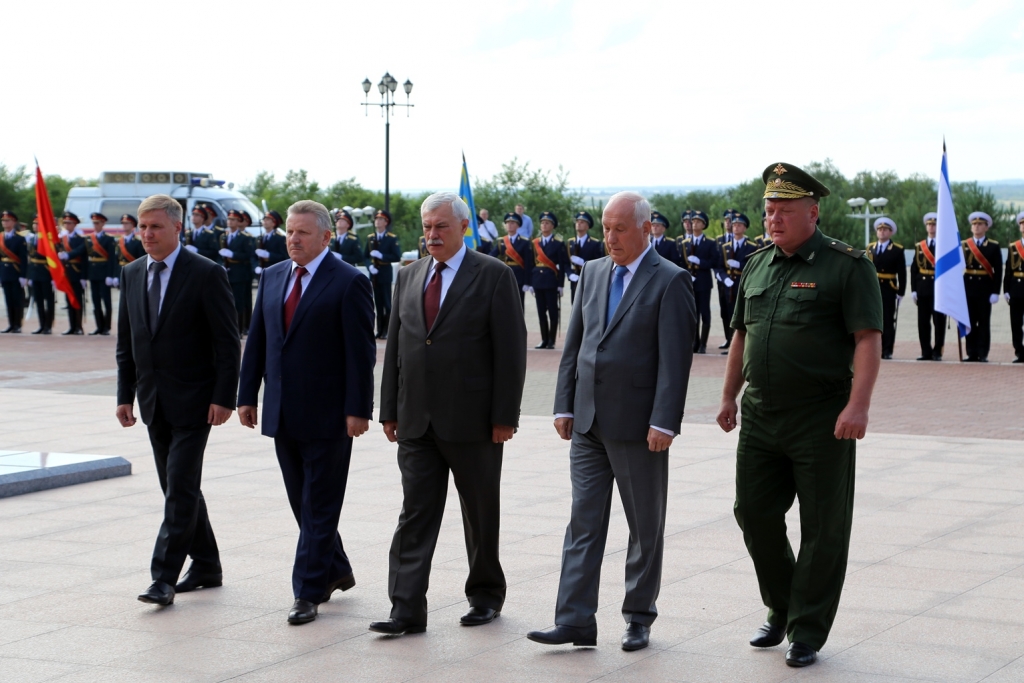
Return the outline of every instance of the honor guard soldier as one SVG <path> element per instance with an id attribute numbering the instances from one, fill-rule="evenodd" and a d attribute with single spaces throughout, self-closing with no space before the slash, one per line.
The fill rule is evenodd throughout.
<path id="1" fill-rule="evenodd" d="M 575 293 L 580 274 L 585 263 L 590 260 L 601 258 L 605 255 L 603 243 L 590 237 L 589 231 L 593 226 L 593 218 L 587 211 L 579 211 L 575 216 L 575 236 L 570 239 L 567 245 L 567 251 L 571 266 L 567 276 L 570 281 L 571 295 L 571 303 L 574 302 Z"/>
<path id="2" fill-rule="evenodd" d="M 3 230 L 0 234 L 0 280 L 4 293 L 9 325 L 2 333 L 20 333 L 21 329 L 24 309 L 24 287 L 27 282 L 28 268 L 28 252 L 25 238 L 17 232 L 18 222 L 16 214 L 5 210 L 0 215 Z"/>
<path id="3" fill-rule="evenodd" d="M 1003 260 L 999 243 L 987 238 L 986 234 L 993 222 L 991 216 L 984 212 L 974 212 L 969 215 L 972 236 L 962 242 L 966 265 L 964 273 L 965 287 L 971 330 L 966 339 L 967 356 L 964 360 L 970 362 L 987 362 L 990 345 L 990 322 L 992 305 L 998 302 L 1002 279 Z"/>
<path id="4" fill-rule="evenodd" d="M 66 276 L 79 305 L 77 309 L 72 306 L 70 297 L 66 296 L 66 307 L 68 312 L 70 327 L 61 335 L 83 335 L 82 321 L 85 303 L 84 292 L 84 283 L 87 277 L 89 263 L 86 248 L 87 239 L 79 227 L 80 220 L 77 215 L 72 212 L 66 211 L 62 217 L 62 225 L 63 231 L 57 257 L 63 261 Z"/>
<path id="5" fill-rule="evenodd" d="M 392 306 L 393 263 L 401 261 L 401 249 L 397 236 L 389 230 L 392 220 L 390 213 L 384 210 L 378 210 L 374 218 L 375 229 L 366 242 L 364 257 L 372 284 L 377 320 L 377 339 L 386 340 Z"/>
<path id="6" fill-rule="evenodd" d="M 732 239 L 732 218 L 739 212 L 734 209 L 726 209 L 723 213 L 722 221 L 723 229 L 723 233 L 714 240 L 719 244 L 723 244 Z"/>
<path id="7" fill-rule="evenodd" d="M 692 221 L 693 211 L 688 209 L 682 212 L 681 216 L 681 220 L 683 232 L 680 237 L 683 239 L 691 238 L 693 234 L 692 229 Z M 677 239 L 677 243 L 681 244 L 681 240 Z"/>
<path id="8" fill-rule="evenodd" d="M 352 229 L 354 222 L 350 213 L 344 209 L 340 209 L 335 212 L 336 237 L 330 249 L 343 261 L 355 267 L 363 266 L 365 261 L 362 245 L 358 237 Z"/>
<path id="9" fill-rule="evenodd" d="M 532 242 L 519 236 L 518 232 L 522 225 L 522 217 L 517 213 L 511 212 L 505 214 L 504 225 L 508 234 L 501 239 L 497 241 L 491 255 L 504 262 L 512 271 L 518 285 L 522 307 L 525 312 L 525 293 L 530 290 L 530 283 L 534 266 L 534 252 Z"/>
<path id="10" fill-rule="evenodd" d="M 769 223 L 777 238 L 773 247 L 759 249 L 746 262 L 732 323 L 736 330 L 727 366 L 718 424 L 727 432 L 737 427 L 737 397 L 746 383 L 741 402 L 742 420 L 736 455 L 736 497 L 733 511 L 754 566 L 762 600 L 768 609 L 767 621 L 749 642 L 753 647 L 774 647 L 789 638 L 786 665 L 800 668 L 814 663 L 833 626 L 846 574 L 854 500 L 857 440 L 865 435 L 871 394 L 878 374 L 882 309 L 875 270 L 862 251 L 825 236 L 815 225 L 820 199 L 830 191 L 807 173 L 787 163 L 768 166 L 763 175 Z M 795 557 L 787 536 L 786 513 L 799 501 L 800 549 Z"/>
<path id="11" fill-rule="evenodd" d="M 37 229 L 32 235 L 27 238 L 28 277 L 39 320 L 39 328 L 31 334 L 51 335 L 55 312 L 55 295 L 53 282 L 48 266 L 46 257 L 38 251 L 39 234 Z"/>
<path id="12" fill-rule="evenodd" d="M 691 220 L 692 238 L 678 237 L 677 241 L 681 258 L 680 265 L 688 269 L 693 279 L 693 287 L 700 324 L 700 331 L 692 341 L 694 353 L 705 354 L 710 331 L 711 319 L 710 303 L 713 286 L 712 272 L 718 267 L 719 252 L 718 243 L 702 234 L 708 223 L 708 216 L 702 211 L 696 210 L 691 212 Z"/>
<path id="13" fill-rule="evenodd" d="M 252 282 L 253 278 L 252 263 L 255 252 L 254 241 L 242 228 L 245 219 L 242 211 L 232 209 L 228 213 L 228 229 L 220 237 L 221 244 L 218 254 L 223 260 L 223 265 L 227 272 L 234 299 L 240 338 L 247 336 L 252 310 Z"/>
<path id="14" fill-rule="evenodd" d="M 656 211 L 652 211 L 651 216 L 651 241 L 656 252 L 663 258 L 678 266 L 680 261 L 678 247 L 675 240 L 665 236 L 665 232 L 669 225 L 668 219 L 663 215 Z"/>
<path id="15" fill-rule="evenodd" d="M 422 258 L 430 254 L 427 248 L 426 237 L 420 237 L 418 243 L 418 258 Z"/>
<path id="16" fill-rule="evenodd" d="M 109 335 L 112 322 L 112 303 L 110 289 L 110 283 L 117 266 L 116 243 L 113 237 L 104 231 L 108 218 L 101 213 L 95 212 L 89 216 L 93 225 L 93 233 L 89 235 L 85 245 L 88 256 L 88 277 L 93 305 L 93 310 L 96 327 L 89 335 Z"/>
<path id="17" fill-rule="evenodd" d="M 186 239 L 185 249 L 203 256 L 217 263 L 221 263 L 219 252 L 221 248 L 221 238 L 224 232 L 213 224 L 213 220 L 216 215 L 213 209 L 197 203 L 191 215 L 193 226 Z"/>
<path id="18" fill-rule="evenodd" d="M 721 248 L 725 243 L 732 240 L 732 220 L 737 211 L 733 209 L 726 209 L 723 213 L 722 221 L 723 233 L 715 239 L 719 252 L 719 263 L 714 272 L 719 303 L 719 308 L 723 323 L 726 338 L 726 342 L 718 348 L 727 350 L 731 332 L 730 325 L 731 315 L 726 317 L 726 311 L 732 309 L 732 303 L 730 303 L 731 289 L 725 285 L 720 274 L 723 268 Z"/>
<path id="19" fill-rule="evenodd" d="M 721 353 L 727 355 L 733 335 L 731 321 L 743 269 L 748 257 L 759 249 L 759 245 L 746 238 L 746 232 L 750 221 L 744 214 L 737 212 L 732 215 L 731 224 L 732 232 L 731 239 L 721 244 L 720 248 L 719 265 L 715 272 L 716 278 L 726 289 L 726 297 L 723 303 L 722 314 L 726 340 L 719 348 L 726 350 Z"/>
<path id="20" fill-rule="evenodd" d="M 905 294 L 906 286 L 906 269 L 905 254 L 903 246 L 892 241 L 891 236 L 897 233 L 897 226 L 891 218 L 881 217 L 874 222 L 877 240 L 868 244 L 867 255 L 874 262 L 882 300 L 883 312 L 882 344 L 881 355 L 882 359 L 892 359 L 896 330 L 896 320 L 899 304 Z"/>
<path id="21" fill-rule="evenodd" d="M 1009 245 L 1007 263 L 1003 285 L 1004 295 L 1010 307 L 1010 319 L 1011 335 L 1015 356 L 1013 363 L 1024 363 L 1024 211 L 1015 216 L 1022 237 Z"/>
<path id="22" fill-rule="evenodd" d="M 254 269 L 255 275 L 259 276 L 268 267 L 288 259 L 286 235 L 279 227 L 284 223 L 281 216 L 275 209 L 266 213 L 262 219 L 263 233 L 258 239 L 254 252 L 257 259 L 257 264 Z"/>
<path id="23" fill-rule="evenodd" d="M 935 298 L 934 293 L 937 214 L 929 211 L 923 218 L 927 234 L 927 238 L 915 244 L 915 252 L 911 267 L 910 281 L 911 295 L 917 307 L 918 330 L 921 354 L 917 361 L 941 361 L 943 351 L 946 320 L 946 316 L 934 310 Z M 932 342 L 932 327 L 934 327 L 934 346 Z"/>
<path id="24" fill-rule="evenodd" d="M 534 348 L 541 349 L 554 349 L 560 320 L 560 302 L 564 286 L 566 273 L 570 268 L 566 246 L 562 238 L 553 233 L 558 223 L 557 217 L 553 212 L 545 211 L 539 217 L 541 235 L 533 240 L 535 263 L 531 276 L 531 286 L 536 299 L 541 335 L 541 343 Z"/>
<path id="25" fill-rule="evenodd" d="M 122 234 L 117 241 L 117 257 L 118 263 L 116 273 L 111 282 L 111 287 L 120 288 L 120 280 L 121 270 L 129 263 L 146 255 L 141 239 L 137 233 L 138 222 L 136 217 L 130 214 L 123 214 L 120 221 L 122 228 Z"/>

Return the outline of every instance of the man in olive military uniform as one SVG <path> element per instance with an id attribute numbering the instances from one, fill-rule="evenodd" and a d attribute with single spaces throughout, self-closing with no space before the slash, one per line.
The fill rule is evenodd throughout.
<path id="1" fill-rule="evenodd" d="M 944 343 L 946 316 L 934 310 L 935 298 L 934 293 L 937 214 L 929 211 L 923 218 L 927 234 L 927 238 L 915 244 L 915 252 L 911 267 L 910 281 L 911 295 L 917 307 L 917 318 L 921 355 L 917 361 L 941 361 Z M 934 325 L 934 346 L 932 342 L 932 329 Z"/>
<path id="2" fill-rule="evenodd" d="M 715 271 L 716 280 L 725 287 L 726 295 L 722 303 L 721 313 L 725 332 L 725 341 L 718 349 L 724 349 L 721 355 L 727 355 L 733 334 L 731 321 L 743 269 L 749 256 L 760 247 L 746 238 L 746 232 L 750 221 L 743 213 L 735 212 L 731 218 L 731 239 L 721 243 L 718 265 Z"/>
<path id="3" fill-rule="evenodd" d="M 363 266 L 365 262 L 363 247 L 358 237 L 352 229 L 354 222 L 350 213 L 345 209 L 336 209 L 335 214 L 335 221 L 336 235 L 328 246 L 336 257 L 355 267 Z"/>
<path id="4" fill-rule="evenodd" d="M 990 325 L 992 305 L 998 303 L 1002 280 L 1003 259 L 999 243 L 987 238 L 986 234 L 993 222 L 991 216 L 984 212 L 974 212 L 969 215 L 972 236 L 962 242 L 966 265 L 964 273 L 965 287 L 971 330 L 966 339 L 967 362 L 987 362 L 990 346 Z"/>
<path id="5" fill-rule="evenodd" d="M 210 207 L 197 203 L 191 213 L 193 228 L 186 237 L 185 248 L 217 263 L 222 263 L 219 253 L 224 232 L 221 228 L 217 227 L 214 222 L 216 215 L 215 211 Z"/>
<path id="6" fill-rule="evenodd" d="M 902 245 L 892 241 L 891 237 L 897 232 L 896 223 L 889 217 L 880 217 L 874 223 L 877 240 L 868 244 L 867 255 L 874 263 L 882 300 L 883 312 L 882 344 L 881 359 L 891 359 L 894 348 L 898 308 L 906 289 L 906 272 L 905 253 Z"/>
<path id="7" fill-rule="evenodd" d="M 264 231 L 257 240 L 254 251 L 255 256 L 257 260 L 254 269 L 255 276 L 260 276 L 263 271 L 270 266 L 289 259 L 285 232 L 279 228 L 284 223 L 281 216 L 276 210 L 270 210 L 263 216 L 262 223 Z"/>
<path id="8" fill-rule="evenodd" d="M 504 223 L 507 233 L 505 237 L 496 241 L 491 256 L 498 258 L 510 268 L 516 280 L 520 295 L 521 304 L 525 313 L 525 293 L 531 290 L 530 285 L 534 263 L 534 251 L 532 243 L 518 234 L 522 224 L 522 217 L 516 212 L 505 213 Z"/>
<path id="9" fill-rule="evenodd" d="M 53 280 L 48 267 L 46 257 L 38 251 L 39 235 L 37 230 L 27 238 L 28 278 L 39 321 L 39 327 L 32 334 L 52 335 L 52 329 L 55 313 L 55 296 Z"/>
<path id="10" fill-rule="evenodd" d="M 768 221 L 774 244 L 751 254 L 744 269 L 732 323 L 736 331 L 729 354 L 718 422 L 726 433 L 737 427 L 737 397 L 746 381 L 736 461 L 736 495 L 734 514 L 753 562 L 768 618 L 749 643 L 756 647 L 773 647 L 789 637 L 786 664 L 797 667 L 812 664 L 828 637 L 837 610 L 846 571 L 854 500 L 855 442 L 865 435 L 870 399 L 880 364 L 882 305 L 875 269 L 862 251 L 828 237 L 816 228 L 820 198 L 830 193 L 826 187 L 798 167 L 781 163 L 768 166 L 763 173 Z M 786 534 L 786 513 L 799 499 L 801 546 L 795 558 Z"/>
<path id="11" fill-rule="evenodd" d="M 364 252 L 364 257 L 373 288 L 377 322 L 377 339 L 386 340 L 392 307 L 393 263 L 401 261 L 401 248 L 397 236 L 389 230 L 392 220 L 390 213 L 384 210 L 378 210 L 374 218 L 375 229 L 367 240 Z"/>
<path id="12" fill-rule="evenodd" d="M 90 215 L 93 226 L 93 233 L 89 235 L 85 243 L 89 261 L 88 274 L 96 329 L 89 335 L 109 335 L 112 323 L 112 302 L 110 290 L 110 280 L 114 273 L 117 264 L 116 243 L 113 237 L 104 231 L 108 218 L 101 213 L 95 212 Z"/>
<path id="13" fill-rule="evenodd" d="M 253 306 L 252 301 L 252 283 L 253 277 L 252 262 L 255 252 L 254 240 L 242 228 L 245 219 L 242 211 L 232 209 L 228 213 L 228 230 L 221 235 L 221 244 L 218 254 L 223 260 L 233 294 L 240 338 L 247 336 Z"/>
<path id="14" fill-rule="evenodd" d="M 61 335 L 84 335 L 82 324 L 85 304 L 84 282 L 87 280 L 89 263 L 86 244 L 87 239 L 81 230 L 79 217 L 72 212 L 66 212 L 62 216 L 63 233 L 60 240 L 58 256 L 64 263 L 65 273 L 79 307 L 75 308 L 71 303 L 71 298 L 65 295 L 70 327 Z"/>
<path id="15" fill-rule="evenodd" d="M 575 216 L 575 236 L 570 239 L 567 245 L 567 251 L 571 265 L 571 269 L 567 276 L 570 282 L 571 292 L 571 304 L 574 300 L 577 284 L 583 267 L 587 261 L 598 259 L 605 255 L 603 243 L 590 237 L 589 231 L 593 226 L 593 218 L 587 211 L 579 211 Z"/>
<path id="16" fill-rule="evenodd" d="M 541 343 L 534 348 L 541 349 L 554 349 L 560 320 L 560 302 L 565 282 L 565 276 L 571 265 L 568 259 L 568 251 L 562 238 L 554 234 L 558 221 L 557 217 L 553 212 L 545 211 L 539 217 L 541 235 L 533 240 L 535 266 L 532 271 L 530 283 L 536 300 L 541 334 Z"/>
<path id="17" fill-rule="evenodd" d="M 670 223 L 665 216 L 656 211 L 652 211 L 651 216 L 651 242 L 656 252 L 661 256 L 675 265 L 680 265 L 680 259 L 678 247 L 675 240 L 664 235 Z"/>
<path id="18" fill-rule="evenodd" d="M 677 240 L 680 256 L 680 266 L 687 268 L 693 279 L 693 287 L 700 323 L 700 331 L 692 341 L 694 353 L 705 354 L 711 326 L 711 312 L 712 272 L 718 267 L 719 251 L 717 242 L 703 234 L 708 222 L 708 216 L 703 211 L 691 211 L 692 238 L 680 236 Z"/>
<path id="19" fill-rule="evenodd" d="M 18 218 L 13 212 L 5 210 L 0 215 L 3 230 L 0 234 L 0 280 L 4 293 L 9 325 L 2 333 L 20 333 L 24 310 L 24 287 L 28 273 L 28 260 L 26 239 L 17 232 Z"/>
<path id="20" fill-rule="evenodd" d="M 1003 285 L 1004 295 L 1010 307 L 1010 319 L 1011 335 L 1015 356 L 1013 363 L 1024 363 L 1024 211 L 1015 216 L 1022 238 L 1010 243 L 1009 248 Z"/>

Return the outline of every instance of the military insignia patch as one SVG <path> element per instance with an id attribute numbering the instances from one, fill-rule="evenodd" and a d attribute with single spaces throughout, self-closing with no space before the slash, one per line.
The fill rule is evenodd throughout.
<path id="1" fill-rule="evenodd" d="M 773 170 L 773 172 L 779 175 L 781 175 L 789 171 L 779 163 Z"/>
<path id="2" fill-rule="evenodd" d="M 806 289 L 816 289 L 817 283 L 811 282 L 791 282 L 791 288 Z"/>

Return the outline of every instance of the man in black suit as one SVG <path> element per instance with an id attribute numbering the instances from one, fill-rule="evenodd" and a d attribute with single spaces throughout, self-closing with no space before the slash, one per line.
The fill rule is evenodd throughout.
<path id="1" fill-rule="evenodd" d="M 222 585 L 222 571 L 217 547 L 200 488 L 204 453 L 211 426 L 223 425 L 234 409 L 240 353 L 232 296 L 223 267 L 180 247 L 182 209 L 178 201 L 166 195 L 153 195 L 139 204 L 139 233 L 147 255 L 126 265 L 121 274 L 117 348 L 117 418 L 124 428 L 137 423 L 132 407 L 137 397 L 142 420 L 147 425 L 161 487 L 165 496 L 164 516 L 151 562 L 152 585 L 139 596 L 139 601 L 169 606 L 178 592 Z M 187 555 L 194 560 L 182 582 L 177 581 Z"/>
<path id="2" fill-rule="evenodd" d="M 710 331 L 711 319 L 710 299 L 713 286 L 712 271 L 718 267 L 719 251 L 718 244 L 703 234 L 708 222 L 708 216 L 702 211 L 691 211 L 692 238 L 679 237 L 680 266 L 688 269 L 693 279 L 693 288 L 700 325 L 700 332 L 693 338 L 693 353 L 705 354 Z"/>
<path id="3" fill-rule="evenodd" d="M 239 417 L 243 425 L 253 429 L 257 423 L 257 402 L 261 383 L 265 381 L 262 434 L 273 438 L 290 505 L 300 530 L 292 576 L 294 602 L 287 621 L 295 625 L 315 620 L 319 604 L 328 600 L 336 589 L 347 590 L 356 583 L 337 528 L 346 488 L 353 438 L 367 432 L 373 408 L 373 369 L 377 355 L 373 332 L 374 310 L 370 281 L 356 268 L 334 257 L 327 248 L 332 236 L 330 214 L 321 203 L 303 199 L 289 207 L 286 224 L 290 260 L 270 267 L 262 275 L 243 361 L 239 389 Z M 327 361 L 325 349 L 343 359 L 341 363 Z"/>
<path id="4" fill-rule="evenodd" d="M 431 562 L 443 516 L 450 471 L 461 500 L 470 572 L 465 587 L 471 610 L 460 619 L 467 626 L 489 623 L 499 614 L 505 598 L 506 582 L 499 560 L 500 484 L 503 444 L 512 437 L 518 422 L 526 368 L 526 330 L 518 299 L 517 283 L 510 269 L 501 262 L 467 248 L 463 238 L 470 221 L 470 209 L 456 193 L 442 192 L 429 196 L 421 206 L 422 226 L 430 254 L 399 271 L 383 371 L 380 416 L 388 440 L 399 444 L 398 459 L 404 494 L 403 506 L 391 548 L 388 590 L 392 605 L 390 620 L 370 624 L 371 631 L 392 635 L 423 632 L 427 622 L 427 589 Z"/>

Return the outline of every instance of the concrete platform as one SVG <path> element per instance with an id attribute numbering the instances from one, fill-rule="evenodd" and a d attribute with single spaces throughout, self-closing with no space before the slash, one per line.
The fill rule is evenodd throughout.
<path id="1" fill-rule="evenodd" d="M 0 451 L 0 498 L 127 475 L 131 475 L 131 463 L 123 458 L 114 456 L 61 453 Z"/>

